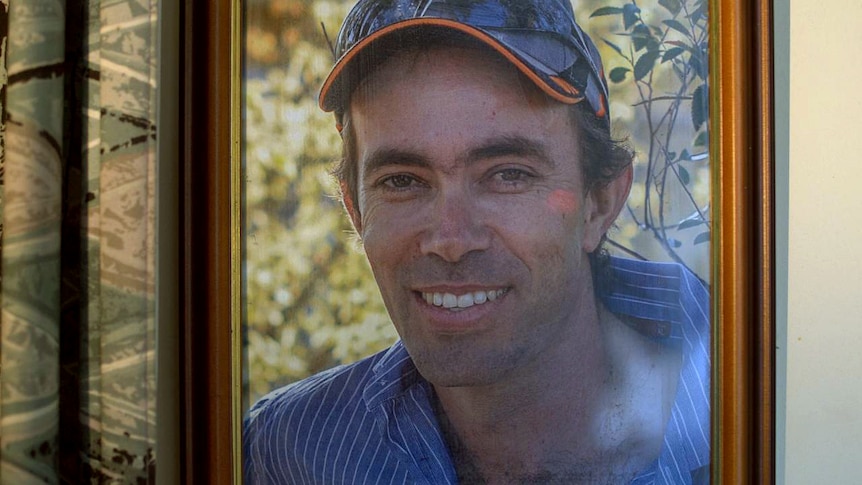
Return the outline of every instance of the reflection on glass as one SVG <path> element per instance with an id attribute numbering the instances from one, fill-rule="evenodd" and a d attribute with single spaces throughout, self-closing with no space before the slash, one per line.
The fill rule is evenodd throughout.
<path id="1" fill-rule="evenodd" d="M 332 115 L 318 110 L 317 93 L 333 62 L 332 45 L 341 22 L 355 1 L 293 0 L 248 0 L 245 5 L 246 22 L 244 135 L 245 199 L 246 377 L 246 404 L 254 402 L 271 390 L 339 364 L 350 363 L 391 345 L 397 338 L 364 255 L 338 197 L 338 188 L 329 172 L 341 155 L 341 142 Z M 709 187 L 707 60 L 706 0 L 665 0 L 632 2 L 597 0 L 574 2 L 576 18 L 599 47 L 610 88 L 610 107 L 615 135 L 627 137 L 635 152 L 634 181 L 628 200 L 605 244 L 610 253 L 632 259 L 665 260 L 683 264 L 703 281 L 709 280 Z"/>

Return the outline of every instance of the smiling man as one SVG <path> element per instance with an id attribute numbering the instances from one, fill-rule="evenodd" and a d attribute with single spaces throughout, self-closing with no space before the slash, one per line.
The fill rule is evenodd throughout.
<path id="1" fill-rule="evenodd" d="M 709 434 L 709 295 L 697 279 L 676 265 L 609 258 L 600 251 L 606 233 L 624 204 L 631 182 L 631 152 L 611 138 L 605 84 L 597 49 L 576 24 L 568 0 L 360 0 L 343 24 L 337 43 L 338 60 L 321 91 L 321 107 L 334 112 L 344 141 L 344 157 L 337 171 L 346 208 L 364 248 L 400 340 L 388 350 L 354 364 L 333 369 L 270 394 L 253 407 L 245 428 L 246 478 L 253 483 L 699 483 L 708 482 Z"/>

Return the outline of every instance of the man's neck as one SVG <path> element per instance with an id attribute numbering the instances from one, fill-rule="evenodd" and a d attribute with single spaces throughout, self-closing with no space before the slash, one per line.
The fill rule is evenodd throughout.
<path id="1" fill-rule="evenodd" d="M 631 381 L 644 378 L 632 371 L 633 365 L 647 363 L 653 356 L 644 354 L 641 342 L 633 331 L 601 307 L 593 324 L 581 325 L 577 334 L 581 338 L 561 343 L 569 346 L 568 351 L 557 353 L 522 378 L 513 380 L 506 385 L 464 388 L 435 388 L 439 401 L 438 414 L 460 474 L 476 473 L 492 483 L 508 483 L 524 481 L 599 482 L 604 483 L 629 480 L 657 455 L 656 438 L 660 441 L 670 404 L 666 390 L 657 396 L 653 386 L 646 389 L 631 385 Z M 645 407 L 655 410 L 645 433 L 639 431 Z M 666 373 L 673 373 L 678 367 L 672 366 Z"/>

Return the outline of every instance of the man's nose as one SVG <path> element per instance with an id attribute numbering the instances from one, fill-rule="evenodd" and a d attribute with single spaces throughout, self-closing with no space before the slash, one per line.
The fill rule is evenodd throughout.
<path id="1" fill-rule="evenodd" d="M 429 225 L 424 232 L 420 245 L 423 254 L 434 254 L 448 262 L 456 262 L 470 252 L 486 250 L 490 247 L 491 239 L 491 233 L 487 225 L 484 214 L 468 191 L 454 191 L 440 192 L 432 204 Z"/>

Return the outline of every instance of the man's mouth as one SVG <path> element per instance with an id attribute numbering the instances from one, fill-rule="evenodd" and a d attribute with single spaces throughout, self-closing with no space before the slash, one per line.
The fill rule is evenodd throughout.
<path id="1" fill-rule="evenodd" d="M 439 307 L 456 310 L 483 304 L 490 301 L 493 301 L 505 294 L 506 289 L 497 289 L 499 290 L 480 291 L 470 292 L 458 295 L 452 293 L 424 292 L 421 293 L 422 297 L 428 304 Z"/>

